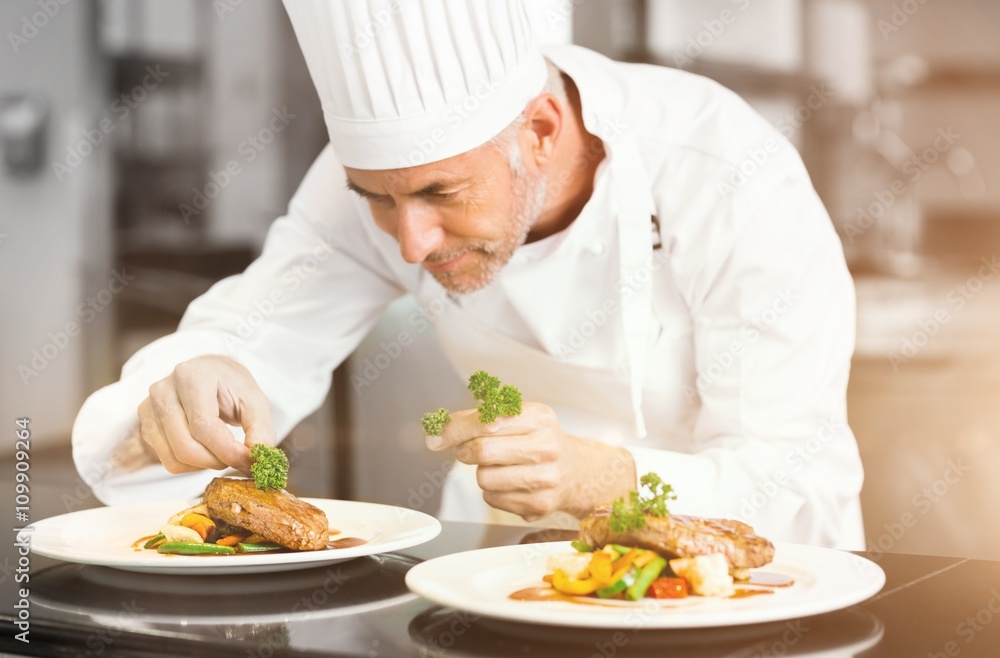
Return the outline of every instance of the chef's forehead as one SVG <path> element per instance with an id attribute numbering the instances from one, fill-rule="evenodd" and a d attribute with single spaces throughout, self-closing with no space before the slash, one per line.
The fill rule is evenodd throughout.
<path id="1" fill-rule="evenodd" d="M 370 192 L 377 193 L 373 186 L 378 185 L 390 187 L 404 193 L 431 192 L 436 191 L 432 187 L 443 188 L 452 187 L 495 178 L 496 170 L 506 168 L 503 156 L 497 149 L 481 147 L 451 158 L 419 166 L 393 169 L 372 170 L 344 167 L 348 188 L 360 193 Z"/>

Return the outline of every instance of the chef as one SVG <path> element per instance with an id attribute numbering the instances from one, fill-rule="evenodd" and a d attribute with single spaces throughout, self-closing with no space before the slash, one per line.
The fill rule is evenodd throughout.
<path id="1" fill-rule="evenodd" d="M 407 293 L 434 313 L 436 332 L 449 361 L 464 379 L 480 368 L 522 389 L 525 413 L 484 426 L 472 410 L 457 412 L 439 437 L 426 437 L 429 450 L 453 451 L 458 462 L 444 488 L 441 518 L 471 521 L 561 523 L 636 488 L 638 476 L 654 470 L 678 492 L 672 512 L 743 519 L 771 539 L 859 549 L 864 545 L 859 496 L 863 475 L 855 439 L 847 424 L 845 397 L 855 327 L 853 289 L 837 236 L 793 146 L 735 95 L 707 79 L 668 68 L 619 63 L 580 47 L 538 48 L 522 0 L 285 0 L 285 4 L 320 98 L 330 141 L 267 236 L 261 256 L 242 274 L 223 280 L 190 305 L 177 331 L 141 349 L 125 364 L 120 381 L 94 393 L 80 411 L 73 434 L 75 464 L 102 502 L 114 504 L 196 494 L 221 468 L 249 469 L 248 445 L 277 442 L 325 399 L 332 370 L 348 356 L 392 301 Z"/>

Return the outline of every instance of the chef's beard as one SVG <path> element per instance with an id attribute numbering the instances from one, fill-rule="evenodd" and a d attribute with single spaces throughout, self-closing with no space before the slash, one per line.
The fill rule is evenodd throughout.
<path id="1" fill-rule="evenodd" d="M 468 294 L 484 288 L 491 282 L 520 246 L 524 244 L 532 227 L 542 212 L 546 196 L 547 180 L 543 173 L 533 178 L 528 172 L 522 170 L 513 177 L 512 194 L 515 205 L 512 218 L 501 238 L 491 243 L 475 243 L 450 252 L 435 253 L 426 260 L 430 262 L 445 263 L 471 251 L 475 252 L 473 261 L 452 271 L 438 272 L 431 271 L 432 276 L 447 290 L 456 294 Z"/>

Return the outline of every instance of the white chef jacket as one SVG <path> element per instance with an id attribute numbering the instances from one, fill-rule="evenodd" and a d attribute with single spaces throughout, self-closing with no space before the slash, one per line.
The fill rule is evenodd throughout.
<path id="1" fill-rule="evenodd" d="M 121 380 L 92 394 L 81 409 L 72 433 L 76 466 L 103 502 L 113 504 L 195 495 L 216 472 L 170 475 L 158 464 L 135 469 L 112 457 L 136 423 L 135 411 L 152 383 L 168 375 L 178 363 L 203 354 L 227 354 L 246 366 L 271 401 L 276 433 L 281 438 L 324 401 L 332 370 L 349 355 L 394 299 L 409 292 L 426 308 L 448 307 L 437 323 L 445 353 L 463 376 L 480 367 L 520 386 L 526 399 L 551 404 L 566 432 L 627 447 L 640 474 L 655 470 L 678 491 L 673 513 L 741 518 L 771 539 L 849 548 L 864 548 L 859 496 L 863 475 L 856 442 L 846 420 L 846 392 L 855 328 L 854 292 L 839 240 L 793 146 L 733 93 L 704 78 L 674 69 L 615 62 L 581 47 L 560 46 L 544 52 L 579 87 L 585 126 L 603 140 L 608 154 L 596 176 L 594 193 L 577 219 L 564 232 L 521 247 L 488 288 L 464 297 L 449 296 L 425 270 L 402 259 L 396 241 L 376 228 L 366 203 L 345 189 L 343 171 L 329 147 L 316 160 L 283 216 L 271 226 L 261 256 L 242 274 L 224 279 L 190 305 L 177 331 L 141 349 L 124 365 Z M 483 503 L 470 468 L 452 470 L 443 495 L 442 517 L 463 520 L 510 520 Z"/>

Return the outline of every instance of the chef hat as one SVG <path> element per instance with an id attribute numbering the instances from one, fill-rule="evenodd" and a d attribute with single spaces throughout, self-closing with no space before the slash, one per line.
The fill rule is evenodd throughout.
<path id="1" fill-rule="evenodd" d="M 320 98 L 333 150 L 342 164 L 359 169 L 389 169 L 420 165 L 458 155 L 482 145 L 502 131 L 544 87 L 548 69 L 537 45 L 523 0 L 283 0 Z"/>

